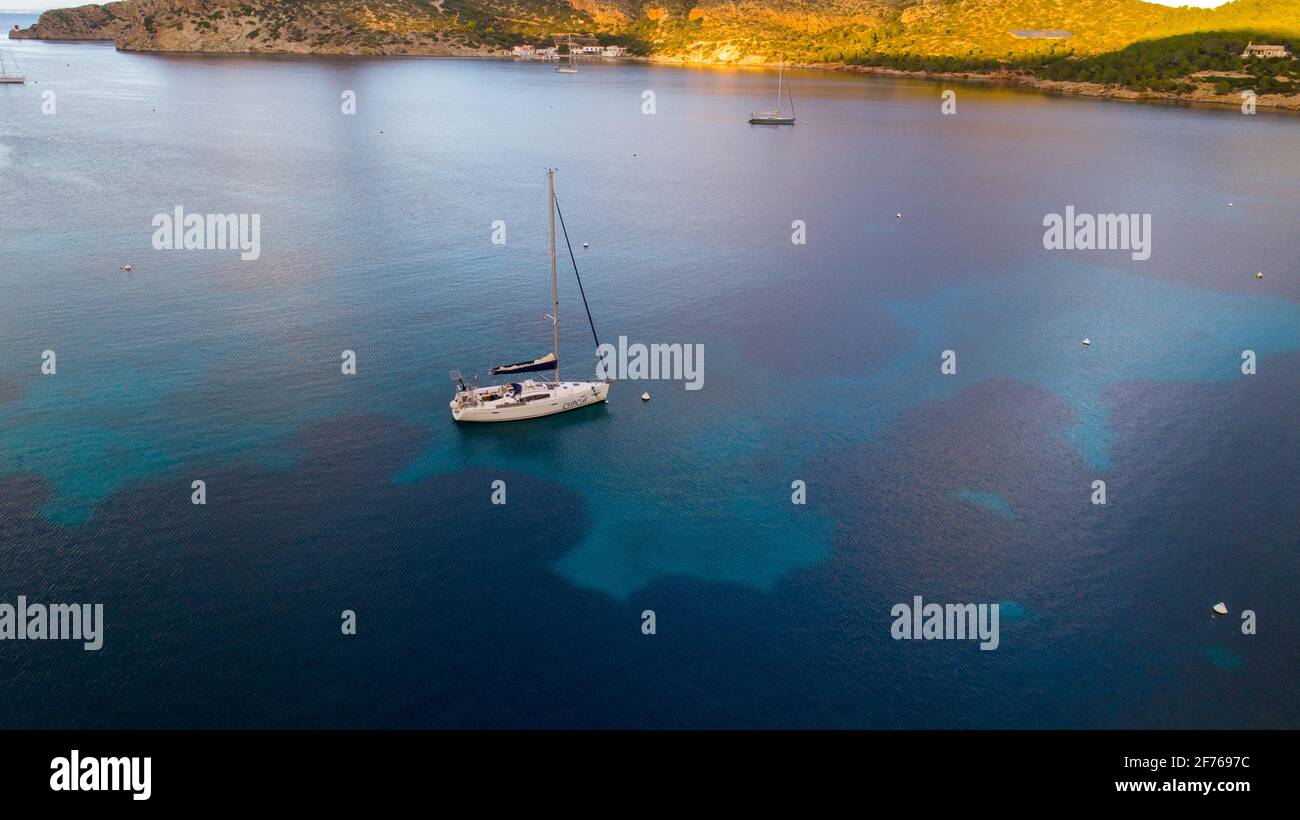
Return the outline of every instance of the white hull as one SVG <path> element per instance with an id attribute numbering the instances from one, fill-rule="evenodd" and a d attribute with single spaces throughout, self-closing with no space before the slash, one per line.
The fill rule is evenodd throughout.
<path id="1" fill-rule="evenodd" d="M 602 381 L 563 382 L 559 383 L 529 380 L 518 383 L 479 388 L 459 392 L 450 403 L 453 420 L 460 422 L 503 422 L 541 417 L 606 402 L 610 384 Z"/>

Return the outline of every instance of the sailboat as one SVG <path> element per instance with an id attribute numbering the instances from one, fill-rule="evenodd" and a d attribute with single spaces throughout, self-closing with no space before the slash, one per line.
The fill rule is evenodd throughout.
<path id="1" fill-rule="evenodd" d="M 782 125 L 795 124 L 794 106 L 788 83 L 785 83 L 785 89 L 790 105 L 790 112 L 788 116 L 781 111 L 781 102 L 784 71 L 783 57 L 779 66 L 776 106 L 775 110 L 752 113 L 748 123 L 753 124 Z"/>
<path id="2" fill-rule="evenodd" d="M 562 62 L 555 70 L 559 73 L 572 74 L 578 73 L 574 60 L 574 49 L 571 35 L 569 35 L 567 45 L 567 64 Z"/>
<path id="3" fill-rule="evenodd" d="M 501 422 L 536 418 L 606 402 L 612 381 L 560 381 L 558 353 L 558 292 L 556 234 L 555 227 L 557 213 L 563 226 L 563 219 L 554 190 L 554 169 L 547 171 L 549 198 L 552 313 L 544 317 L 552 322 L 552 352 L 531 360 L 493 367 L 490 372 L 493 376 L 513 376 L 519 374 L 548 371 L 553 372 L 550 380 L 529 379 L 483 387 L 477 387 L 477 376 L 469 386 L 458 370 L 449 371 L 451 378 L 458 388 L 455 397 L 450 403 L 452 418 L 458 422 Z M 594 338 L 596 334 L 579 276 L 578 282 Z M 578 277 L 576 261 L 569 244 L 569 253 Z M 565 229 L 566 246 L 570 243 Z"/>
<path id="4" fill-rule="evenodd" d="M 25 77 L 17 73 L 20 70 L 15 59 L 10 55 L 9 62 L 13 63 L 14 69 L 14 73 L 10 73 L 4 57 L 4 53 L 5 49 L 0 48 L 0 84 L 21 84 L 25 83 Z"/>

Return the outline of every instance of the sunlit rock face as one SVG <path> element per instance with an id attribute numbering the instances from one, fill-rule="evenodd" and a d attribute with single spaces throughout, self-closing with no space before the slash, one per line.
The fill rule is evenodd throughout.
<path id="1" fill-rule="evenodd" d="M 87 5 L 74 8 L 52 10 L 44 12 L 37 23 L 26 29 L 9 31 L 9 37 L 13 39 L 84 40 L 113 40 L 125 29 L 139 21 L 139 11 L 142 4 L 133 0 L 125 0 L 103 5 Z"/>
<path id="2" fill-rule="evenodd" d="M 783 57 L 791 62 L 850 63 L 866 54 L 1001 59 L 1069 52 L 1082 55 L 1118 50 L 1138 40 L 1200 31 L 1257 29 L 1300 34 L 1300 16 L 1291 0 L 1281 4 L 1240 0 L 1221 9 L 1167 8 L 1136 0 L 1079 0 L 1066 6 L 1044 0 L 965 0 L 929 4 L 915 0 L 478 0 L 393 0 L 379 7 L 340 0 L 300 3 L 265 0 L 125 0 L 111 4 L 47 11 L 33 28 L 9 33 L 19 39 L 112 40 L 124 50 L 381 54 L 499 55 L 522 42 L 547 43 L 555 31 L 583 32 L 618 41 L 638 54 L 679 62 L 722 63 L 772 63 Z"/>

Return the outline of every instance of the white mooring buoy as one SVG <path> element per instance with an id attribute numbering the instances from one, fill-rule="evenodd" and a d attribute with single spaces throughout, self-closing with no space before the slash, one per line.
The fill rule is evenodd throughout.
<path id="1" fill-rule="evenodd" d="M 1262 280 L 1263 276 L 1262 270 L 1261 272 L 1256 272 L 1255 278 L 1258 280 Z"/>
<path id="2" fill-rule="evenodd" d="M 1091 341 L 1090 338 L 1084 338 L 1082 341 L 1083 347 L 1087 347 L 1091 345 Z"/>
<path id="3" fill-rule="evenodd" d="M 582 245 L 583 248 L 586 249 L 590 246 L 589 245 L 587 242 L 583 242 Z"/>
<path id="4" fill-rule="evenodd" d="M 1223 616 L 1228 614 L 1228 608 L 1224 602 L 1219 602 L 1214 605 L 1212 609 L 1215 616 Z"/>
<path id="5" fill-rule="evenodd" d="M 641 399 L 644 401 L 648 401 L 650 400 L 650 396 L 648 392 L 643 392 Z"/>

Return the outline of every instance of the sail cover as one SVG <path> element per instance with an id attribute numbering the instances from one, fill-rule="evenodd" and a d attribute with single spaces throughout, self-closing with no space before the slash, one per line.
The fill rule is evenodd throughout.
<path id="1" fill-rule="evenodd" d="M 558 362 L 554 353 L 549 353 L 541 357 L 528 361 L 494 367 L 490 370 L 491 375 L 523 373 L 556 369 Z"/>

